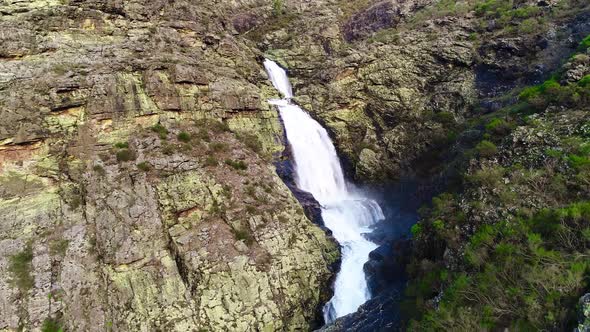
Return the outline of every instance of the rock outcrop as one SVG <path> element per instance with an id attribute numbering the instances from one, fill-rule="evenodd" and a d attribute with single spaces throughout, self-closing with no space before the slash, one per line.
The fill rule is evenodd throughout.
<path id="1" fill-rule="evenodd" d="M 307 330 L 322 323 L 319 309 L 330 297 L 331 268 L 339 255 L 337 245 L 317 226 L 311 222 L 272 166 L 272 156 L 284 149 L 282 128 L 277 114 L 264 101 L 275 93 L 267 82 L 257 49 L 233 35 L 254 25 L 249 17 L 234 18 L 235 31 L 226 31 L 226 20 L 254 4 L 246 2 L 207 3 L 154 1 L 7 1 L 0 2 L 0 199 L 0 330 L 99 331 L 180 331 L 197 330 L 266 331 Z M 260 10 L 271 13 L 270 5 Z"/>

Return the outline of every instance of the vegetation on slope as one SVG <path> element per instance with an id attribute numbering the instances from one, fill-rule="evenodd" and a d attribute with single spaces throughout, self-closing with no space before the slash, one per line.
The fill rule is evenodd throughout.
<path id="1" fill-rule="evenodd" d="M 414 317 L 409 326 L 415 330 L 472 330 L 509 328 L 513 330 L 563 330 L 572 327 L 576 319 L 576 303 L 578 298 L 590 289 L 590 88 L 586 38 L 580 45 L 578 54 L 572 56 L 562 70 L 542 84 L 524 89 L 520 94 L 517 103 L 481 119 L 485 133 L 482 141 L 460 157 L 471 160 L 462 172 L 461 187 L 455 192 L 442 194 L 434 198 L 431 205 L 422 209 L 422 220 L 412 229 L 416 244 L 414 257 L 409 269 L 412 280 L 407 290 L 406 311 Z M 586 68 L 584 74 L 580 77 L 580 68 Z"/>

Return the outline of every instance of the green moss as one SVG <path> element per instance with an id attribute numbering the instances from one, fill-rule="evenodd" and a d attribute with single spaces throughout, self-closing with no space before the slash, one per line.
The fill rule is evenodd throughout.
<path id="1" fill-rule="evenodd" d="M 12 284 L 19 288 L 21 292 L 25 293 L 34 286 L 34 278 L 31 273 L 32 273 L 32 264 L 33 254 L 32 247 L 29 243 L 22 251 L 14 255 L 9 257 L 9 263 L 8 270 L 11 275 L 11 280 Z"/>

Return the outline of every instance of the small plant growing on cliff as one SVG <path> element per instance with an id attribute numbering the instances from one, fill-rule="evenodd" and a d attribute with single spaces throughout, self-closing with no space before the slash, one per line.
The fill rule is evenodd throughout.
<path id="1" fill-rule="evenodd" d="M 275 16 L 279 16 L 283 14 L 284 12 L 284 5 L 283 0 L 273 0 L 272 6 L 273 8 L 273 13 Z"/>
<path id="2" fill-rule="evenodd" d="M 127 149 L 123 149 L 119 151 L 116 154 L 117 161 L 122 162 L 126 162 L 134 160 L 136 157 L 132 150 Z"/>
<path id="3" fill-rule="evenodd" d="M 94 165 L 93 168 L 94 172 L 101 176 L 105 176 L 106 174 L 106 170 L 100 165 Z"/>
<path id="4" fill-rule="evenodd" d="M 129 146 L 128 142 L 119 142 L 114 145 L 117 149 L 125 149 L 129 148 Z"/>
<path id="5" fill-rule="evenodd" d="M 217 166 L 219 163 L 217 159 L 213 156 L 208 156 L 205 161 L 204 164 L 206 166 L 210 167 Z"/>
<path id="6" fill-rule="evenodd" d="M 159 123 L 151 127 L 151 130 L 156 133 L 158 134 L 158 136 L 162 139 L 166 139 L 169 132 L 166 128 Z"/>
<path id="7" fill-rule="evenodd" d="M 246 146 L 256 153 L 258 153 L 262 152 L 263 148 L 262 144 L 256 135 L 248 133 L 243 133 L 238 136 Z"/>
<path id="8" fill-rule="evenodd" d="M 186 143 L 190 142 L 191 138 L 191 135 L 188 133 L 184 131 L 181 131 L 177 136 L 178 140 L 182 142 Z"/>
<path id="9" fill-rule="evenodd" d="M 62 239 L 60 240 L 52 241 L 49 247 L 50 251 L 50 254 L 56 256 L 64 256 L 66 252 L 70 242 L 68 240 Z"/>
<path id="10" fill-rule="evenodd" d="M 419 223 L 415 224 L 411 227 L 411 232 L 414 237 L 418 236 L 422 231 L 422 227 Z"/>
<path id="11" fill-rule="evenodd" d="M 63 327 L 62 329 L 61 325 L 56 319 L 49 317 L 44 320 L 41 330 L 43 332 L 63 332 Z"/>
<path id="12" fill-rule="evenodd" d="M 488 158 L 493 156 L 497 154 L 498 150 L 495 144 L 489 141 L 485 140 L 479 143 L 476 147 L 476 149 L 481 157 Z"/>
<path id="13" fill-rule="evenodd" d="M 149 171 L 152 168 L 150 164 L 144 161 L 144 162 L 139 163 L 137 166 L 138 169 L 145 172 Z"/>
<path id="14" fill-rule="evenodd" d="M 220 142 L 214 142 L 209 145 L 210 149 L 214 152 L 218 152 L 227 151 L 229 148 L 228 144 Z"/>
<path id="15" fill-rule="evenodd" d="M 32 264 L 33 254 L 32 247 L 29 243 L 22 251 L 14 255 L 9 258 L 9 263 L 8 270 L 11 274 L 11 282 L 16 286 L 24 293 L 33 287 L 34 283 L 34 279 L 31 274 L 32 270 Z"/>
<path id="16" fill-rule="evenodd" d="M 230 159 L 226 159 L 225 161 L 225 165 L 226 164 L 237 170 L 245 170 L 249 167 L 247 165 L 244 161 L 238 160 L 240 161 L 235 161 Z"/>

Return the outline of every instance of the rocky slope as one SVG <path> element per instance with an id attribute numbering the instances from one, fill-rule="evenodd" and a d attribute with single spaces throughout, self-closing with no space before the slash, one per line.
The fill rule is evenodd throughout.
<path id="1" fill-rule="evenodd" d="M 338 260 L 338 247 L 320 228 L 312 224 L 272 167 L 271 154 L 283 151 L 282 130 L 276 114 L 264 101 L 274 93 L 259 63 L 259 52 L 245 40 L 236 39 L 231 23 L 234 15 L 251 4 L 246 1 L 198 4 L 186 1 L 6 1 L 0 2 L 0 182 L 0 330 L 66 330 L 70 331 L 201 330 L 306 330 L 319 323 L 318 309 L 330 296 L 331 265 Z M 270 14 L 271 6 L 260 7 Z"/>
<path id="2" fill-rule="evenodd" d="M 426 184 L 422 192 L 449 192 L 436 198 L 416 225 L 408 292 L 401 316 L 414 319 L 412 327 L 433 329 L 523 327 L 558 329 L 572 324 L 577 298 L 587 289 L 583 261 L 588 249 L 582 238 L 585 213 L 571 214 L 587 202 L 588 43 L 579 42 L 590 33 L 590 9 L 584 0 L 413 0 L 221 1 L 197 2 L 181 1 L 5 0 L 0 2 L 0 216 L 0 329 L 91 330 L 309 330 L 322 322 L 318 310 L 329 297 L 329 285 L 339 253 L 331 238 L 305 216 L 317 217 L 317 208 L 306 194 L 295 191 L 294 198 L 280 120 L 265 100 L 275 95 L 259 62 L 266 55 L 289 69 L 299 103 L 327 127 L 346 162 L 347 172 L 358 181 L 374 182 L 409 177 Z M 527 273 L 512 278 L 552 281 L 555 288 L 543 290 L 550 303 L 526 293 L 518 283 L 512 289 L 522 302 L 488 303 L 452 296 L 458 282 L 462 292 L 486 293 L 471 281 L 500 277 L 480 263 L 488 259 L 497 268 L 506 258 L 490 249 L 515 244 Z M 355 314 L 336 322 L 327 330 L 399 329 L 400 293 L 380 287 L 381 294 Z M 559 214 L 567 234 L 531 230 L 543 209 Z M 561 259 L 560 264 L 535 265 L 529 258 L 544 251 Z M 516 305 L 532 313 L 549 312 L 546 317 L 505 314 Z M 514 237 L 501 237 L 505 221 L 522 226 Z M 382 257 L 391 269 L 402 271 L 406 261 Z M 481 231 L 495 232 L 493 240 L 474 243 Z M 538 275 L 538 269 L 568 271 L 569 275 Z M 555 240 L 566 235 L 569 243 Z"/>

